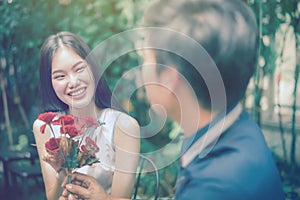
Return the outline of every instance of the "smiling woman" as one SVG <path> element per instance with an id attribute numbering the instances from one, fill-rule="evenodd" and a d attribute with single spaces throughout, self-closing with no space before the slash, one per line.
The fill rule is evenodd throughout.
<path id="1" fill-rule="evenodd" d="M 45 40 L 41 50 L 40 67 L 40 89 L 44 112 L 54 112 L 58 119 L 60 115 L 69 114 L 76 117 L 88 116 L 104 124 L 78 137 L 78 141 L 86 141 L 82 139 L 90 137 L 100 149 L 95 155 L 99 162 L 89 166 L 85 166 L 75 170 L 78 172 L 88 174 L 94 177 L 108 193 L 118 197 L 129 198 L 131 197 L 135 179 L 135 174 L 138 162 L 140 145 L 139 137 L 140 131 L 137 121 L 125 113 L 116 109 L 112 95 L 106 82 L 103 77 L 98 77 L 97 67 L 92 59 L 86 60 L 86 57 L 90 54 L 90 50 L 83 40 L 71 33 L 67 32 L 62 32 L 51 36 Z M 53 135 L 49 127 L 43 130 L 43 122 L 38 119 L 34 122 L 33 129 L 41 164 L 47 199 L 53 199 L 57 200 L 62 193 L 63 189 L 61 184 L 67 174 L 60 170 L 61 166 L 57 166 L 57 161 L 46 151 L 45 144 L 51 137 L 58 137 L 63 133 L 60 125 L 53 125 Z M 122 162 L 126 159 L 126 163 Z"/>

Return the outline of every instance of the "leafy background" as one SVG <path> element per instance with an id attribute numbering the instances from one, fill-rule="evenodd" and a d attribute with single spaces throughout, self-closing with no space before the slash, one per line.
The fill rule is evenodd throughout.
<path id="1" fill-rule="evenodd" d="M 51 34 L 61 31 L 70 31 L 81 36 L 92 48 L 104 40 L 115 34 L 135 27 L 140 26 L 143 11 L 152 0 L 30 0 L 0 0 L 0 98 L 0 149 L 9 148 L 21 149 L 29 144 L 34 143 L 31 129 L 32 123 L 39 112 L 40 102 L 38 95 L 39 84 L 38 77 L 39 51 L 43 40 Z M 299 119 L 299 97 L 298 80 L 300 60 L 300 34 L 299 12 L 300 6 L 298 0 L 248 0 L 247 2 L 255 12 L 260 29 L 260 57 L 257 70 L 253 77 L 244 101 L 246 107 L 263 129 L 281 174 L 287 198 L 294 199 L 299 199 L 299 165 L 300 155 L 297 147 L 300 127 L 296 123 Z M 180 135 L 178 127 L 169 120 L 159 134 L 142 140 L 141 152 L 149 152 L 161 148 L 172 141 L 175 145 L 165 151 L 163 157 L 152 158 L 164 160 L 164 156 L 173 156 L 177 154 L 180 144 L 177 140 Z M 138 121 L 143 126 L 149 123 L 149 106 L 142 94 L 143 90 L 139 89 L 128 99 L 123 99 L 123 104 Z M 107 70 L 105 76 L 113 89 L 119 78 L 125 72 L 138 64 L 138 57 L 135 53 L 118 58 Z M 172 197 L 176 177 L 177 161 L 159 171 L 160 177 L 160 197 Z M 139 193 L 150 198 L 153 193 L 155 178 L 153 174 L 145 173 L 142 176 Z M 130 87 L 134 87 L 135 80 L 129 77 L 126 81 L 128 82 L 121 91 L 125 91 Z M 290 91 L 289 96 L 285 95 L 285 91 Z"/>

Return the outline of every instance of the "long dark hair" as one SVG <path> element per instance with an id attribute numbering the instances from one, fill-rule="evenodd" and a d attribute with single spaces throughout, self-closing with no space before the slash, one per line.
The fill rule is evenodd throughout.
<path id="1" fill-rule="evenodd" d="M 58 49 L 63 46 L 67 47 L 75 51 L 78 55 L 84 59 L 88 58 L 87 62 L 90 66 L 93 73 L 94 79 L 96 83 L 95 98 L 94 96 L 96 105 L 100 108 L 109 108 L 116 104 L 108 85 L 103 76 L 99 72 L 99 68 L 97 68 L 97 63 L 93 56 L 91 56 L 91 51 L 87 44 L 79 37 L 72 33 L 68 32 L 61 32 L 54 35 L 49 36 L 44 42 L 41 49 L 40 64 L 40 91 L 42 102 L 42 110 L 45 112 L 52 111 L 56 112 L 61 111 L 65 111 L 68 109 L 68 105 L 61 101 L 57 96 L 52 85 L 51 76 L 51 68 L 53 56 Z"/>

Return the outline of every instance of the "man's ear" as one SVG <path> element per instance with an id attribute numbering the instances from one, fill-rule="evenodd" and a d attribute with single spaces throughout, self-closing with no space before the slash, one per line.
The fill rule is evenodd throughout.
<path id="1" fill-rule="evenodd" d="M 179 76 L 180 76 L 178 71 L 175 67 L 171 66 L 169 66 L 167 67 L 161 71 L 159 76 L 161 84 L 165 87 L 169 89 L 170 91 L 174 92 L 176 88 L 178 85 L 179 80 Z"/>

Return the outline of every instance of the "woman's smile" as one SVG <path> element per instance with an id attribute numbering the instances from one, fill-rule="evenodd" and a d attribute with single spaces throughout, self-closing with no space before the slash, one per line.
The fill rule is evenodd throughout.
<path id="1" fill-rule="evenodd" d="M 83 95 L 86 90 L 86 87 L 80 89 L 74 90 L 68 93 L 69 96 L 76 98 L 83 96 L 82 93 Z"/>

